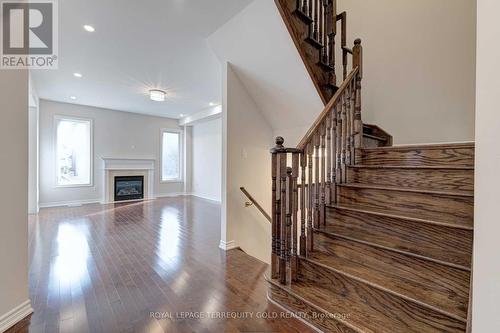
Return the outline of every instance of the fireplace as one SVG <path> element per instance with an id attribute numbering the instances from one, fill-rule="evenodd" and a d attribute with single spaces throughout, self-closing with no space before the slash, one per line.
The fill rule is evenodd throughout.
<path id="1" fill-rule="evenodd" d="M 114 197 L 114 201 L 135 200 L 144 198 L 144 176 L 116 176 L 114 179 L 114 190 L 115 188 Z"/>

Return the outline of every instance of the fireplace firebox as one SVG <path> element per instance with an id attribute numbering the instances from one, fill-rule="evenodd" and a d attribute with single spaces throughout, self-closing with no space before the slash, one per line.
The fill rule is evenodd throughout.
<path id="1" fill-rule="evenodd" d="M 114 199 L 115 201 L 136 200 L 144 198 L 144 176 L 118 176 L 114 178 L 114 184 L 115 192 Z"/>

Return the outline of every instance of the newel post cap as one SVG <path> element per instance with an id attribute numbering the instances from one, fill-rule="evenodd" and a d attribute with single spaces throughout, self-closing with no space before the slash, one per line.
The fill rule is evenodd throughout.
<path id="1" fill-rule="evenodd" d="M 275 139 L 276 146 L 275 147 L 271 149 L 271 153 L 275 154 L 276 153 L 281 153 L 286 151 L 286 150 L 283 145 L 284 144 L 284 140 L 283 137 L 279 136 Z"/>
<path id="2" fill-rule="evenodd" d="M 362 42 L 360 38 L 358 38 L 354 40 L 354 44 L 357 45 L 361 45 L 361 41 Z"/>

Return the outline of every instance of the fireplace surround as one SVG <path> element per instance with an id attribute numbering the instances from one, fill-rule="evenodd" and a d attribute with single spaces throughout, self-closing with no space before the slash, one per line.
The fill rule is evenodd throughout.
<path id="1" fill-rule="evenodd" d="M 155 168 L 156 160 L 147 158 L 102 158 L 103 162 L 104 175 L 103 185 L 104 183 L 103 194 L 104 194 L 103 203 L 111 203 L 117 201 L 115 197 L 115 178 L 120 177 L 143 177 L 143 197 L 135 199 L 130 198 L 125 200 L 146 200 L 154 198 L 154 194 Z"/>

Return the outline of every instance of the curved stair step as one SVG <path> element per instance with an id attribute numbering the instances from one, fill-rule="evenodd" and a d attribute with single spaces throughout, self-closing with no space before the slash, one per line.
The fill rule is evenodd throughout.
<path id="1" fill-rule="evenodd" d="M 438 166 L 413 166 L 365 165 L 348 166 L 348 183 L 375 184 L 385 186 L 395 186 L 403 188 L 415 188 L 433 190 L 460 191 L 465 191 L 472 192 L 474 188 L 474 168 L 458 167 L 453 168 Z"/>
<path id="2" fill-rule="evenodd" d="M 474 167 L 474 143 L 457 143 L 453 144 L 416 145 L 369 148 L 361 149 L 361 160 L 360 164 L 367 165 L 396 165 L 419 166 L 451 166 Z"/>
<path id="3" fill-rule="evenodd" d="M 466 320 L 470 277 L 470 272 L 422 259 L 333 236 L 327 236 L 317 232 L 315 242 L 315 250 L 306 258 L 313 265 L 317 263 L 335 271 L 363 281 L 391 293 L 427 306 L 442 313 L 460 320 Z"/>
<path id="4" fill-rule="evenodd" d="M 336 206 L 327 208 L 326 219 L 326 225 L 320 229 L 325 232 L 376 244 L 386 247 L 447 263 L 470 268 L 471 262 L 473 231 L 454 227 L 428 223 L 413 220 L 402 217 L 389 217 L 372 213 L 367 210 L 363 211 Z"/>
<path id="5" fill-rule="evenodd" d="M 439 222 L 457 225 L 467 227 L 472 227 L 473 223 L 473 212 L 474 200 L 473 193 L 469 192 L 423 190 L 382 186 L 377 186 L 362 184 L 343 184 L 338 186 L 338 201 L 339 205 L 358 205 L 364 207 L 382 210 L 405 217 L 427 219 Z"/>

